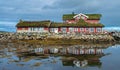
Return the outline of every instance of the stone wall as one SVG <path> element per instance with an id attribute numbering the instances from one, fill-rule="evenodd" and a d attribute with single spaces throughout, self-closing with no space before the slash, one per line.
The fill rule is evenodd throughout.
<path id="1" fill-rule="evenodd" d="M 0 33 L 0 39 L 1 41 L 14 40 L 41 40 L 50 38 L 61 39 L 76 39 L 83 40 L 87 40 L 92 41 L 90 40 L 101 41 L 114 41 L 114 37 L 112 35 L 108 34 L 57 34 L 43 33 Z"/>

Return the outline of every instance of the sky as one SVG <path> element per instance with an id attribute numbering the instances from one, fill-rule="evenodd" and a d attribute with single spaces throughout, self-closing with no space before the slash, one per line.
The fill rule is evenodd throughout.
<path id="1" fill-rule="evenodd" d="M 102 17 L 100 21 L 102 23 L 107 27 L 115 27 L 119 28 L 120 26 L 120 11 L 119 6 L 120 8 L 120 0 L 0 0 L 0 31 L 7 31 L 14 32 L 16 31 L 16 27 L 15 26 L 19 21 L 20 19 L 29 21 L 33 21 L 48 20 L 59 22 L 62 22 L 62 15 L 65 14 L 69 14 L 73 12 L 77 14 L 81 13 L 86 14 L 86 13 L 91 14 L 96 13 L 102 14 Z"/>

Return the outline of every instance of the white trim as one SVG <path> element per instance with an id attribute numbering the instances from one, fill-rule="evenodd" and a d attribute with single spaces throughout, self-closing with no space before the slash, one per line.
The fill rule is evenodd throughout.
<path id="1" fill-rule="evenodd" d="M 72 18 L 80 17 L 79 18 L 82 16 L 87 17 L 85 18 L 90 18 L 86 15 L 81 13 L 76 15 Z"/>

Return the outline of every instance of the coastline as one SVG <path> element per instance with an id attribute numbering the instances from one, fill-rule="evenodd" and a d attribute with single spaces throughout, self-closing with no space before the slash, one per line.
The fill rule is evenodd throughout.
<path id="1" fill-rule="evenodd" d="M 31 44 L 36 44 L 51 45 L 65 45 L 69 44 L 67 45 L 72 45 L 86 43 L 109 43 L 116 42 L 116 41 L 112 35 L 108 34 L 35 34 L 29 35 L 24 33 L 20 34 L 16 33 L 0 33 L 0 41 L 3 42 L 14 42 L 12 43 L 17 42 L 15 43 L 23 42 Z"/>

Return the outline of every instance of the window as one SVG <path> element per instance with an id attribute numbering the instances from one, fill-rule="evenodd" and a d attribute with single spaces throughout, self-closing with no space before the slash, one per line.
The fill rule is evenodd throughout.
<path id="1" fill-rule="evenodd" d="M 37 29 L 40 31 L 38 32 L 43 32 L 45 30 L 43 29 L 45 28 L 41 27 Z"/>
<path id="2" fill-rule="evenodd" d="M 86 28 L 86 31 L 89 31 L 89 28 Z"/>
<path id="3" fill-rule="evenodd" d="M 90 32 L 94 32 L 94 28 L 90 28 Z"/>
<path id="4" fill-rule="evenodd" d="M 35 28 L 33 28 L 33 31 L 35 31 Z"/>
<path id="5" fill-rule="evenodd" d="M 70 32 L 74 32 L 74 28 L 70 27 L 69 30 Z"/>
<path id="6" fill-rule="evenodd" d="M 38 31 L 38 28 L 35 28 L 35 31 Z"/>
<path id="7" fill-rule="evenodd" d="M 54 32 L 54 28 L 50 28 L 50 32 Z"/>
<path id="8" fill-rule="evenodd" d="M 74 28 L 75 32 L 79 31 L 78 30 L 78 28 Z"/>
<path id="9" fill-rule="evenodd" d="M 32 26 L 31 28 L 29 28 L 30 31 L 34 31 L 33 30 Z"/>
<path id="10" fill-rule="evenodd" d="M 66 28 L 62 28 L 62 32 L 65 33 L 66 32 Z"/>
<path id="11" fill-rule="evenodd" d="M 101 28 L 96 28 L 97 33 L 98 32 L 101 32 Z"/>
<path id="12" fill-rule="evenodd" d="M 80 31 L 84 31 L 84 28 L 80 28 Z"/>

